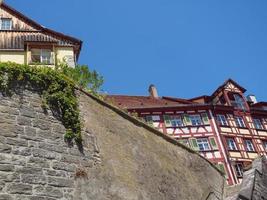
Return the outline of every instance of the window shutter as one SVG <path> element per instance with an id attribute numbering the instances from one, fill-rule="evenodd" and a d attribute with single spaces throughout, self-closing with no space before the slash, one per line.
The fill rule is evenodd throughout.
<path id="1" fill-rule="evenodd" d="M 218 146 L 214 137 L 210 137 L 212 138 L 209 138 L 210 142 L 211 145 L 213 150 L 218 150 Z"/>
<path id="2" fill-rule="evenodd" d="M 199 146 L 198 148 L 197 140 L 194 138 L 190 138 L 192 139 L 189 139 L 191 146 L 194 150 L 199 151 Z"/>
<path id="3" fill-rule="evenodd" d="M 146 116 L 146 122 L 151 126 L 153 126 L 153 121 L 152 116 Z"/>
<path id="4" fill-rule="evenodd" d="M 189 115 L 188 114 L 184 114 L 183 118 L 184 124 L 188 126 L 192 125 L 192 123 Z"/>
<path id="5" fill-rule="evenodd" d="M 202 118 L 202 119 L 205 125 L 210 124 L 209 121 L 208 114 L 207 113 L 203 113 L 201 114 Z"/>
<path id="6" fill-rule="evenodd" d="M 219 163 L 221 164 L 216 164 L 216 167 L 222 172 L 223 172 L 226 177 L 227 177 L 227 175 L 225 169 L 224 164 Z"/>
<path id="7" fill-rule="evenodd" d="M 169 115 L 164 115 L 163 118 L 164 118 L 165 126 L 167 127 L 171 127 L 172 126 L 171 122 L 170 117 Z"/>

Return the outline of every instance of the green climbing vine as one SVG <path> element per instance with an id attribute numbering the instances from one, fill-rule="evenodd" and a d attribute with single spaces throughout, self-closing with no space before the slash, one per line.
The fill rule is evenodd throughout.
<path id="1" fill-rule="evenodd" d="M 89 82 L 95 85 L 92 81 L 88 81 L 81 86 L 77 80 L 70 76 L 75 69 L 68 69 L 64 66 L 64 73 L 61 68 L 59 69 L 54 69 L 49 67 L 35 66 L 22 65 L 13 63 L 0 63 L 0 90 L 3 94 L 10 95 L 14 92 L 14 88 L 18 88 L 25 87 L 28 89 L 32 89 L 37 90 L 40 94 L 43 100 L 43 105 L 44 109 L 50 108 L 52 111 L 57 113 L 66 129 L 65 139 L 70 142 L 74 140 L 77 142 L 82 142 L 81 133 L 81 123 L 78 106 L 78 100 L 75 94 L 75 86 L 87 87 Z M 76 73 L 75 78 L 80 77 Z M 95 92 L 98 86 L 93 88 Z M 91 72 L 86 71 L 87 75 Z M 100 83 L 101 81 L 96 80 Z"/>

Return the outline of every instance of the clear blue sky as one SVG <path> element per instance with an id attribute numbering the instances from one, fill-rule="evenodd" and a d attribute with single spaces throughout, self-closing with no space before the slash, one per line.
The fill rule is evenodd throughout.
<path id="1" fill-rule="evenodd" d="M 152 83 L 156 85 L 160 95 L 181 97 L 188 98 L 204 94 L 208 95 L 228 78 L 233 78 L 251 93 L 255 94 L 259 101 L 267 101 L 267 0 L 261 0 L 121 0 L 4 0 L 10 5 L 45 26 L 81 39 L 84 43 L 79 63 L 88 65 L 103 75 L 105 79 L 103 90 L 111 94 L 146 95 L 148 86 Z"/>

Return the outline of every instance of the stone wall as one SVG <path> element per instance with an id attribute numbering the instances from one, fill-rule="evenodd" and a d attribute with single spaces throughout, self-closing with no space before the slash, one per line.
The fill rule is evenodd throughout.
<path id="1" fill-rule="evenodd" d="M 18 94 L 12 95 L 12 97 L 3 97 L 0 92 L 0 200 L 9 200 L 13 199 L 20 200 L 41 200 L 74 199 L 75 179 L 86 175 L 87 168 L 92 167 L 99 159 L 98 152 L 94 137 L 89 133 L 83 134 L 87 143 L 82 154 L 76 146 L 70 147 L 64 140 L 65 129 L 61 122 L 54 117 L 51 112 L 45 113 L 41 106 L 41 97 L 36 93 L 25 90 Z"/>
<path id="2" fill-rule="evenodd" d="M 119 110 L 84 93 L 79 93 L 81 115 L 84 122 L 83 141 L 83 152 L 79 151 L 76 145 L 70 146 L 64 142 L 64 136 L 65 130 L 60 120 L 56 119 L 50 111 L 46 113 L 42 109 L 40 96 L 34 91 L 23 90 L 9 97 L 5 97 L 0 94 L 0 200 L 53 200 L 57 199 L 65 200 L 164 200 L 222 200 L 224 180 L 218 170 L 198 154 L 188 149 L 172 139 L 131 117 Z"/>

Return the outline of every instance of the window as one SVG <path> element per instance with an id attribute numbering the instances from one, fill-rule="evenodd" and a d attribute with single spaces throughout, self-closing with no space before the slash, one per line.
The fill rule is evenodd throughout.
<path id="1" fill-rule="evenodd" d="M 178 142 L 179 142 L 186 146 L 190 147 L 190 145 L 189 140 L 185 139 L 181 139 L 183 140 L 178 140 Z"/>
<path id="2" fill-rule="evenodd" d="M 263 147 L 266 152 L 267 150 L 267 141 L 262 141 Z"/>
<path id="3" fill-rule="evenodd" d="M 220 125 L 224 126 L 228 126 L 228 123 L 226 118 L 225 115 L 217 115 L 217 120 Z"/>
<path id="4" fill-rule="evenodd" d="M 241 163 L 237 163 L 233 166 L 235 167 L 236 174 L 238 178 L 242 178 L 243 176 L 243 164 Z"/>
<path id="5" fill-rule="evenodd" d="M 256 129 L 263 129 L 263 126 L 260 119 L 253 119 L 253 122 Z"/>
<path id="6" fill-rule="evenodd" d="M 235 117 L 235 120 L 237 127 L 244 128 L 246 127 L 244 121 L 242 117 Z"/>
<path id="7" fill-rule="evenodd" d="M 180 127 L 184 125 L 182 120 L 181 117 L 182 116 L 175 115 L 171 116 L 167 115 L 164 115 L 164 120 L 166 127 Z"/>
<path id="8" fill-rule="evenodd" d="M 0 21 L 0 29 L 3 30 L 11 30 L 12 26 L 12 22 L 11 19 L 5 18 L 1 18 Z"/>
<path id="9" fill-rule="evenodd" d="M 253 140 L 244 140 L 245 149 L 248 151 L 253 152 L 255 151 L 252 141 Z"/>
<path id="10" fill-rule="evenodd" d="M 178 127 L 183 126 L 183 122 L 180 116 L 170 116 L 171 123 L 173 127 Z"/>
<path id="11" fill-rule="evenodd" d="M 31 49 L 31 63 L 36 63 L 49 64 L 53 64 L 52 59 L 52 54 L 50 49 Z"/>
<path id="12" fill-rule="evenodd" d="M 240 94 L 231 93 L 228 95 L 230 100 L 231 100 L 231 105 L 237 108 L 244 110 L 246 110 L 246 107 L 245 102 L 243 98 Z"/>
<path id="13" fill-rule="evenodd" d="M 238 150 L 234 139 L 232 138 L 227 138 L 226 140 L 228 148 L 228 150 Z"/>
<path id="14" fill-rule="evenodd" d="M 198 147 L 200 151 L 207 151 L 211 149 L 207 138 L 199 138 L 197 139 L 196 139 Z"/>
<path id="15" fill-rule="evenodd" d="M 193 126 L 203 125 L 201 124 L 203 124 L 201 119 L 200 115 L 190 115 L 191 122 Z"/>

